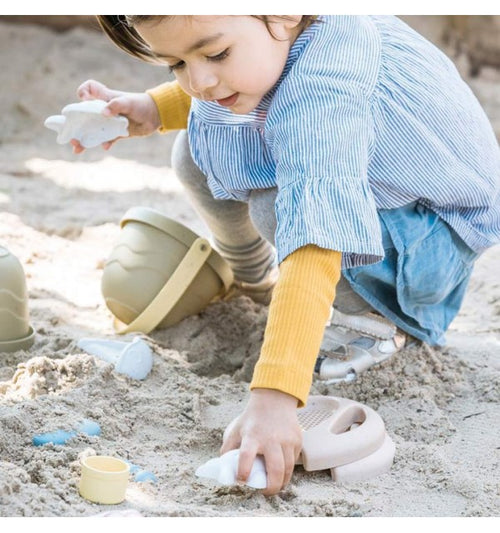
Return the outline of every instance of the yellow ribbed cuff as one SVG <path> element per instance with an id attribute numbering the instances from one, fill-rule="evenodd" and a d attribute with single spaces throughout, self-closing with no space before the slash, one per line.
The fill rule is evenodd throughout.
<path id="1" fill-rule="evenodd" d="M 184 92 L 180 87 L 177 81 L 173 81 L 162 84 L 146 91 L 153 99 L 158 109 L 161 121 L 161 125 L 158 131 L 162 133 L 166 133 L 173 130 L 186 129 L 191 102 L 191 97 Z"/>
<path id="2" fill-rule="evenodd" d="M 265 388 L 279 390 L 295 397 L 299 400 L 299 407 L 306 404 L 311 385 L 315 362 L 320 349 L 325 327 L 335 295 L 335 288 L 340 278 L 341 264 L 341 253 L 320 248 L 314 245 L 308 245 L 297 250 L 285 259 L 280 266 L 280 276 L 272 296 L 261 354 L 255 368 L 250 388 Z"/>

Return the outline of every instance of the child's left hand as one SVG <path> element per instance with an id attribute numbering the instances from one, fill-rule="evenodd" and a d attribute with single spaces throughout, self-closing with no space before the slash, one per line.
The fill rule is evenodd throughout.
<path id="1" fill-rule="evenodd" d="M 221 454 L 237 448 L 241 450 L 237 477 L 238 481 L 245 482 L 249 475 L 256 455 L 263 455 L 267 472 L 267 488 L 263 491 L 263 495 L 274 495 L 287 485 L 291 478 L 296 460 L 302 448 L 302 431 L 299 425 L 297 415 L 297 399 L 285 393 L 270 389 L 253 389 L 250 395 L 250 399 L 243 413 L 225 430 Z"/>

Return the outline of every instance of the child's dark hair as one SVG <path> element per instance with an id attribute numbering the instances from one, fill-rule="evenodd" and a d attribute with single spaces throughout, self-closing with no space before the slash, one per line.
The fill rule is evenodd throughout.
<path id="1" fill-rule="evenodd" d="M 133 26 L 142 22 L 159 22 L 169 15 L 99 15 L 96 17 L 99 24 L 107 36 L 120 48 L 132 56 L 151 63 L 157 63 L 158 59 L 148 45 Z M 303 15 L 298 27 L 300 32 L 303 31 L 317 20 L 318 15 Z M 271 26 L 270 16 L 266 15 L 252 15 L 264 22 L 270 34 L 274 37 Z"/>

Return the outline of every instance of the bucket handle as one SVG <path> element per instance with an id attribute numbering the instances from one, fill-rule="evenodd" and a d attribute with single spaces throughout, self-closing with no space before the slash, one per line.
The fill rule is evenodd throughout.
<path id="1" fill-rule="evenodd" d="M 157 295 L 138 317 L 137 317 L 129 324 L 125 326 L 117 319 L 114 320 L 114 326 L 117 333 L 122 334 L 133 332 L 140 332 L 147 334 L 153 330 L 168 314 L 176 304 L 190 285 L 204 264 L 212 250 L 210 243 L 206 239 L 199 237 L 193 243 L 190 248 L 169 279 Z"/>

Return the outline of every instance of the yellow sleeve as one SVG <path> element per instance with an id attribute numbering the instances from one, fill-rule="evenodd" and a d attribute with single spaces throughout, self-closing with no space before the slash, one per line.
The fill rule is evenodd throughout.
<path id="1" fill-rule="evenodd" d="M 160 132 L 164 133 L 175 130 L 186 129 L 188 116 L 191 104 L 191 97 L 181 89 L 177 81 L 173 81 L 162 84 L 152 89 L 146 91 L 153 99 L 158 109 L 161 122 Z"/>
<path id="2" fill-rule="evenodd" d="M 297 398 L 299 407 L 305 405 L 312 382 L 312 377 L 317 356 L 319 352 L 326 324 L 328 320 L 341 270 L 341 253 L 320 248 L 314 245 L 307 245 L 295 251 L 280 264 L 280 274 L 279 279 L 273 291 L 263 343 L 259 359 L 255 367 L 250 389 L 263 388 L 280 390 Z"/>

